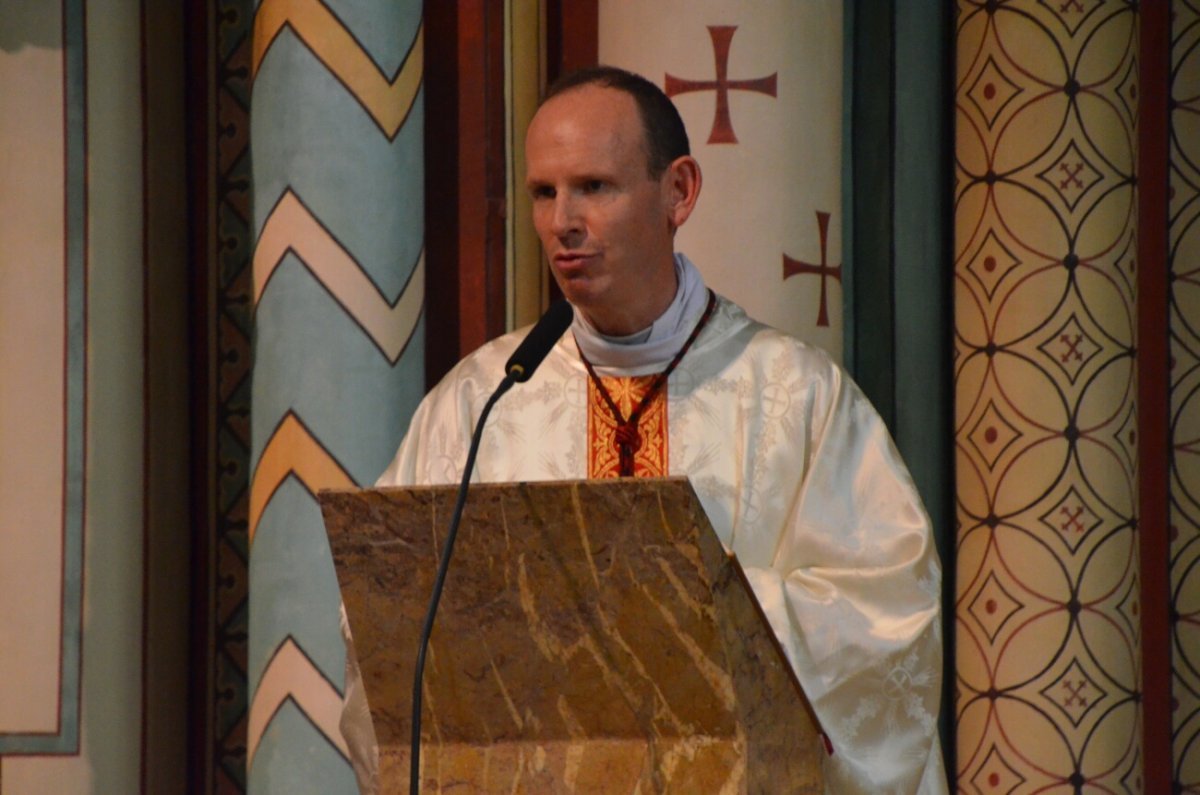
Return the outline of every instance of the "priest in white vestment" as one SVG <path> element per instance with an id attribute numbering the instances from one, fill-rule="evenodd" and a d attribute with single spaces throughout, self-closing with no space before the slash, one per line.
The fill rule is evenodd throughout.
<path id="1" fill-rule="evenodd" d="M 701 177 L 672 104 L 652 83 L 602 67 L 569 78 L 552 89 L 526 135 L 527 185 L 534 200 L 534 220 L 557 283 L 576 309 L 574 322 L 530 379 L 499 400 L 486 425 L 472 480 L 481 482 L 672 475 L 689 477 L 721 541 L 738 559 L 811 703 L 832 749 L 824 763 L 829 793 L 942 793 L 948 791 L 937 734 L 941 684 L 940 569 L 927 515 L 884 424 L 854 383 L 822 352 L 749 318 L 737 305 L 712 293 L 688 258 L 673 252 L 674 231 L 687 219 L 700 191 Z M 457 365 L 421 404 L 394 460 L 378 485 L 458 483 L 476 420 L 524 331 L 495 339 Z M 345 732 L 361 783 L 370 790 L 374 749 L 350 645 Z"/>

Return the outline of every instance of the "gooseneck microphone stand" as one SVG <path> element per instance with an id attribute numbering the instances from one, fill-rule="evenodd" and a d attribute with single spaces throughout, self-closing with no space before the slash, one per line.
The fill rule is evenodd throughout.
<path id="1" fill-rule="evenodd" d="M 526 337 L 505 365 L 506 375 L 484 406 L 474 430 L 447 536 L 437 571 L 432 594 L 419 641 L 419 647 L 414 676 L 412 699 L 412 724 L 410 774 L 410 795 L 418 795 L 420 788 L 420 757 L 423 671 L 427 649 L 466 499 L 477 453 L 486 419 L 495 403 L 516 383 L 527 381 L 553 346 L 571 324 L 573 317 L 572 306 L 564 300 L 551 306 Z"/>

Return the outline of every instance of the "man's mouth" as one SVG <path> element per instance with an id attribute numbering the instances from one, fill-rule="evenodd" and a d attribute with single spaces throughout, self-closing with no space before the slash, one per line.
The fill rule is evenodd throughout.
<path id="1" fill-rule="evenodd" d="M 591 252 L 577 251 L 570 251 L 566 252 L 560 252 L 554 255 L 554 262 L 559 271 L 565 275 L 569 275 L 579 272 L 595 259 L 597 255 Z"/>

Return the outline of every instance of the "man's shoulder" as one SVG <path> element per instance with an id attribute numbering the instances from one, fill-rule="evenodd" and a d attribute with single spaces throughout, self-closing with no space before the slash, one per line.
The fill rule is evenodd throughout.
<path id="1" fill-rule="evenodd" d="M 430 392 L 444 393 L 448 390 L 457 392 L 465 385 L 475 385 L 476 389 L 486 388 L 492 389 L 499 385 L 505 374 L 505 363 L 532 328 L 531 324 L 490 340 L 465 356 L 454 366 Z"/>
<path id="2" fill-rule="evenodd" d="M 473 368 L 491 370 L 499 366 L 497 378 L 502 378 L 504 374 L 502 366 L 532 327 L 528 326 L 504 334 L 488 341 L 462 358 L 454 369 L 463 368 Z"/>
<path id="3" fill-rule="evenodd" d="M 718 295 L 718 324 L 721 343 L 734 345 L 743 350 L 744 354 L 762 362 L 763 366 L 771 366 L 782 358 L 789 361 L 794 366 L 835 377 L 841 376 L 841 368 L 825 350 L 784 331 L 752 318 L 740 305 L 730 299 Z"/>

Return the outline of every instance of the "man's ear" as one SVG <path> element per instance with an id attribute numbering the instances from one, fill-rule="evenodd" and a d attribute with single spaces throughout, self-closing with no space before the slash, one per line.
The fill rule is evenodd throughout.
<path id="1" fill-rule="evenodd" d="M 673 231 L 679 228 L 689 217 L 697 201 L 702 185 L 702 177 L 699 164 L 693 157 L 685 155 L 676 159 L 667 167 L 662 179 L 670 224 Z"/>

